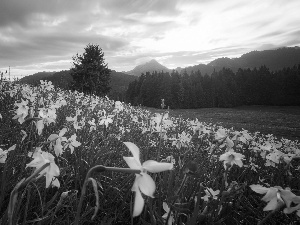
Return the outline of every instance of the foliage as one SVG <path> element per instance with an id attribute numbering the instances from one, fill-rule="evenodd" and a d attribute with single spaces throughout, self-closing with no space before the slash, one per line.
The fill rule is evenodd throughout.
<path id="1" fill-rule="evenodd" d="M 263 135 L 242 130 L 238 131 L 194 120 L 170 117 L 167 111 L 157 114 L 116 101 L 94 95 L 86 95 L 80 92 L 72 92 L 53 87 L 52 82 L 42 82 L 39 86 L 33 87 L 5 81 L 0 84 L 0 224 L 25 224 L 71 224 L 75 221 L 79 224 L 249 224 L 295 224 L 299 223 L 300 193 L 299 170 L 300 145 L 298 141 L 279 139 L 272 135 Z M 189 94 L 184 91 L 178 102 Z M 132 217 L 132 208 L 136 213 L 136 217 Z M 182 87 L 188 83 L 184 80 Z M 129 169 L 126 164 L 134 169 Z"/>
<path id="2" fill-rule="evenodd" d="M 135 81 L 130 84 L 127 90 L 126 101 L 134 105 L 140 105 L 159 108 L 160 103 L 160 99 L 164 98 L 167 106 L 171 108 L 198 108 L 221 107 L 233 107 L 245 105 L 300 105 L 300 71 L 300 65 L 289 68 L 287 68 L 274 72 L 270 72 L 266 65 L 259 68 L 249 69 L 240 69 L 235 73 L 230 69 L 224 68 L 217 72 L 215 70 L 209 77 L 208 73 L 203 76 L 200 71 L 192 71 L 189 75 L 185 70 L 181 75 L 176 71 L 169 73 L 158 72 L 142 74 L 138 81 Z"/>
<path id="3" fill-rule="evenodd" d="M 110 89 L 109 84 L 110 78 L 110 74 L 111 70 L 107 66 L 104 61 L 104 54 L 99 46 L 99 45 L 89 44 L 85 47 L 85 51 L 82 56 L 77 53 L 73 58 L 73 66 L 74 66 L 71 70 L 71 75 L 73 79 L 72 88 L 75 90 L 83 92 L 89 94 L 95 94 L 100 96 L 104 96 L 108 93 Z"/>

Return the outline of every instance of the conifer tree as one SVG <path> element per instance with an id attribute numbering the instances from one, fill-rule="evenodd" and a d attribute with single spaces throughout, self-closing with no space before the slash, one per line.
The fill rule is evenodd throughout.
<path id="1" fill-rule="evenodd" d="M 104 54 L 99 46 L 100 45 L 89 44 L 85 47 L 85 51 L 82 56 L 77 53 L 73 58 L 73 68 L 71 68 L 71 75 L 73 79 L 71 86 L 73 90 L 77 90 L 89 94 L 95 94 L 100 96 L 104 96 L 109 92 L 110 88 L 109 86 L 111 69 L 110 71 L 104 61 Z"/>

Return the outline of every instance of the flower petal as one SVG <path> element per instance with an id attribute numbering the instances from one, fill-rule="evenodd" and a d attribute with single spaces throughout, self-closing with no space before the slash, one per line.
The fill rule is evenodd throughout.
<path id="1" fill-rule="evenodd" d="M 138 186 L 142 193 L 150 197 L 154 198 L 153 194 L 154 194 L 156 186 L 154 181 L 151 176 L 145 173 L 142 173 L 140 177 L 137 178 L 137 182 Z"/>
<path id="2" fill-rule="evenodd" d="M 159 162 L 152 160 L 148 160 L 146 161 L 142 164 L 143 168 L 152 173 L 156 173 L 164 171 L 171 170 L 173 169 L 173 163 L 167 163 Z"/>
<path id="3" fill-rule="evenodd" d="M 237 159 L 236 160 L 235 158 L 234 163 L 240 167 L 244 166 L 243 165 L 243 162 L 241 160 Z"/>
<path id="4" fill-rule="evenodd" d="M 142 175 L 136 174 L 135 173 L 136 177 L 136 178 L 132 187 L 131 191 L 140 191 L 138 185 L 138 178 Z"/>
<path id="5" fill-rule="evenodd" d="M 141 164 L 140 162 L 139 149 L 134 143 L 130 142 L 123 142 L 127 147 L 130 151 L 137 162 L 139 162 L 140 166 Z"/>
<path id="6" fill-rule="evenodd" d="M 67 132 L 67 128 L 63 128 L 59 133 L 60 138 L 61 137 Z"/>
<path id="7" fill-rule="evenodd" d="M 264 187 L 260 185 L 253 185 L 255 184 L 248 186 L 254 191 L 260 194 L 264 194 L 268 192 L 269 188 Z"/>
<path id="8" fill-rule="evenodd" d="M 133 217 L 139 216 L 143 210 L 144 206 L 144 200 L 142 196 L 140 191 L 138 190 L 136 191 L 135 192 L 134 208 L 133 211 Z"/>
<path id="9" fill-rule="evenodd" d="M 228 161 L 228 156 L 232 153 L 229 152 L 227 152 L 225 153 L 221 155 L 220 154 L 219 161 Z"/>
<path id="10" fill-rule="evenodd" d="M 271 187 L 266 194 L 262 199 L 262 200 L 267 202 L 273 200 L 273 199 L 277 199 L 277 195 L 278 189 L 273 187 Z"/>
<path id="11" fill-rule="evenodd" d="M 163 202 L 163 208 L 167 214 L 170 210 L 170 209 L 166 202 Z"/>
<path id="12" fill-rule="evenodd" d="M 288 208 L 289 206 L 290 208 L 291 203 L 296 195 L 289 190 L 287 189 L 285 190 L 280 190 L 280 195 L 284 201 Z"/>
<path id="13" fill-rule="evenodd" d="M 142 169 L 140 164 L 138 163 L 134 157 L 123 157 L 123 158 L 126 162 L 128 166 L 132 169 Z"/>
<path id="14" fill-rule="evenodd" d="M 52 182 L 52 186 L 56 186 L 56 187 L 60 188 L 60 183 L 58 179 L 56 177 Z"/>
<path id="15" fill-rule="evenodd" d="M 264 208 L 263 211 L 267 211 L 276 209 L 277 207 L 277 196 L 272 199 L 271 200 Z"/>

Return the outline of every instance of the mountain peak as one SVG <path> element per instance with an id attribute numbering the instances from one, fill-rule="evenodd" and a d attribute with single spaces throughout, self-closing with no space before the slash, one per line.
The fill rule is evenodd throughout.
<path id="1" fill-rule="evenodd" d="M 159 63 L 154 59 L 153 59 L 148 62 L 149 63 Z"/>
<path id="2" fill-rule="evenodd" d="M 162 65 L 154 59 L 151 60 L 143 64 L 136 66 L 133 70 L 126 72 L 127 74 L 132 75 L 139 76 L 143 73 L 149 72 L 151 73 L 155 71 L 159 72 L 163 71 L 166 72 L 170 72 L 171 70 L 166 67 Z"/>

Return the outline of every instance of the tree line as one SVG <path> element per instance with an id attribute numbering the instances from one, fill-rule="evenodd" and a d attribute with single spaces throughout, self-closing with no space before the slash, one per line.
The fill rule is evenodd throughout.
<path id="1" fill-rule="evenodd" d="M 161 99 L 164 99 L 165 104 L 171 108 L 196 108 L 219 107 L 233 107 L 245 105 L 275 105 L 277 106 L 300 105 L 300 64 L 292 67 L 288 67 L 277 71 L 271 71 L 265 66 L 252 69 L 239 69 L 235 72 L 228 68 L 224 68 L 218 72 L 214 71 L 211 75 L 205 74 L 203 76 L 199 70 L 195 72 L 193 71 L 189 74 L 185 71 L 181 74 L 174 70 L 171 73 L 167 72 L 156 72 L 143 74 L 137 79 L 129 84 L 126 94 L 126 101 L 134 105 L 140 105 L 159 108 L 161 104 Z"/>

